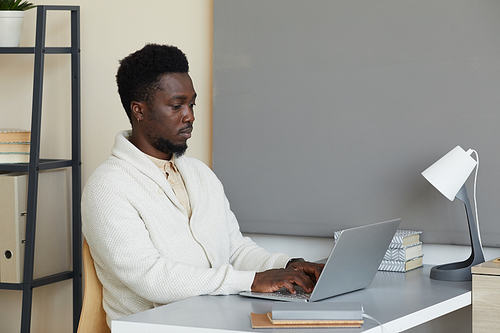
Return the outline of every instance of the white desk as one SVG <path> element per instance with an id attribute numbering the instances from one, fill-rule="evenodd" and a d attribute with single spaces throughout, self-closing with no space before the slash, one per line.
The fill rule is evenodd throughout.
<path id="1" fill-rule="evenodd" d="M 386 332 L 401 332 L 471 304 L 471 282 L 448 282 L 429 279 L 430 267 L 426 267 L 406 273 L 378 272 L 372 284 L 365 289 L 334 297 L 323 301 L 340 302 L 358 301 L 362 303 L 365 313 L 375 318 L 382 323 Z M 266 313 L 272 310 L 273 301 L 259 300 L 232 295 L 230 296 L 200 296 L 139 313 L 112 322 L 112 333 L 159 332 L 245 332 L 284 333 L 282 329 L 275 330 L 271 329 L 256 330 L 251 328 L 250 313 Z M 321 329 L 321 332 L 345 333 L 370 332 L 380 332 L 379 324 L 366 318 L 362 329 Z M 318 333 L 318 329 L 290 330 L 298 332 Z"/>

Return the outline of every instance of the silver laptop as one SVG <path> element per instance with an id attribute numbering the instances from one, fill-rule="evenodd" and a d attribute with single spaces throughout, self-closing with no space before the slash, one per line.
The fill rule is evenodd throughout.
<path id="1" fill-rule="evenodd" d="M 262 298 L 283 301 L 291 301 L 312 302 L 364 288 L 370 285 L 395 233 L 400 225 L 401 219 L 386 221 L 343 230 L 337 240 L 312 293 L 307 294 L 299 287 L 296 294 L 291 294 L 285 287 L 274 293 L 242 292 L 239 294 L 243 296 Z"/>

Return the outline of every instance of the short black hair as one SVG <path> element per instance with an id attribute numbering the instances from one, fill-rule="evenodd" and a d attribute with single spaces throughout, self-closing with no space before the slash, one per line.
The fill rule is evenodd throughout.
<path id="1" fill-rule="evenodd" d="M 120 65 L 117 72 L 116 78 L 120 99 L 130 121 L 132 122 L 132 111 L 130 107 L 132 101 L 140 101 L 149 102 L 152 94 L 159 89 L 159 82 L 163 74 L 170 73 L 187 73 L 189 69 L 188 61 L 184 53 L 175 46 L 152 44 L 147 44 L 141 49 L 129 55 L 120 61 Z"/>

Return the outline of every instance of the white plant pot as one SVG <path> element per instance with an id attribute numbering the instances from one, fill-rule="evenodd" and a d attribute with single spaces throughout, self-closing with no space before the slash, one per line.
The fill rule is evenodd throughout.
<path id="1" fill-rule="evenodd" d="M 24 11 L 11 11 L 7 10 L 5 11 L 0 11 L 0 47 L 17 47 L 19 46 L 22 28 L 24 15 Z"/>

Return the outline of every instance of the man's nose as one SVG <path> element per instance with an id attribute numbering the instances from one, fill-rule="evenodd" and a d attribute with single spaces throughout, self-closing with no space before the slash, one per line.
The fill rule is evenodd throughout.
<path id="1" fill-rule="evenodd" d="M 183 118 L 183 122 L 194 122 L 195 118 L 194 115 L 194 111 L 189 108 L 187 108 L 187 110 Z"/>

